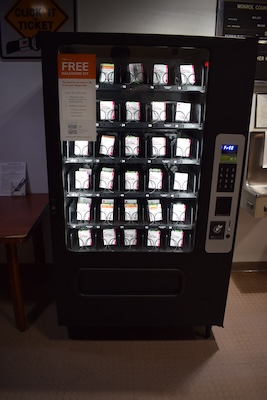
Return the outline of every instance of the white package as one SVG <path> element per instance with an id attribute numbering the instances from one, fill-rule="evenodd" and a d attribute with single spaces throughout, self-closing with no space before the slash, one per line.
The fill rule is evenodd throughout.
<path id="1" fill-rule="evenodd" d="M 195 75 L 194 65 L 190 64 L 186 64 L 184 65 L 180 65 L 181 83 L 183 85 L 191 85 L 195 84 L 196 80 Z"/>
<path id="2" fill-rule="evenodd" d="M 191 103 L 179 102 L 177 102 L 176 107 L 175 120 L 178 121 L 188 122 L 190 121 Z"/>
<path id="3" fill-rule="evenodd" d="M 126 104 L 126 120 L 129 121 L 140 121 L 140 102 L 134 101 L 127 101 Z"/>
<path id="4" fill-rule="evenodd" d="M 100 220 L 103 221 L 113 221 L 114 217 L 114 199 L 102 199 L 102 201 L 100 205 Z"/>
<path id="5" fill-rule="evenodd" d="M 88 189 L 90 186 L 90 182 L 92 173 L 92 169 L 82 168 L 78 169 L 80 170 L 75 171 L 75 188 L 78 189 Z"/>
<path id="6" fill-rule="evenodd" d="M 77 221 L 81 221 L 85 220 L 89 221 L 90 219 L 90 213 L 92 200 L 91 198 L 83 197 L 79 197 L 78 199 L 76 212 L 77 216 Z"/>
<path id="7" fill-rule="evenodd" d="M 158 157 L 159 156 L 165 156 L 166 154 L 166 137 L 162 137 L 154 136 L 156 137 L 152 137 L 152 156 Z"/>
<path id="8" fill-rule="evenodd" d="M 160 201 L 161 200 L 155 199 L 151 200 L 148 200 L 148 204 L 149 218 L 150 222 L 162 221 L 162 207 Z"/>
<path id="9" fill-rule="evenodd" d="M 160 230 L 148 230 L 147 242 L 147 246 L 154 247 L 159 247 L 160 245 Z"/>
<path id="10" fill-rule="evenodd" d="M 102 83 L 108 83 L 113 84 L 114 82 L 114 64 L 108 63 L 102 63 L 100 66 L 100 77 L 99 82 Z"/>
<path id="11" fill-rule="evenodd" d="M 112 156 L 114 151 L 115 137 L 115 136 L 102 135 L 101 138 L 99 152 L 102 155 L 107 155 Z"/>
<path id="12" fill-rule="evenodd" d="M 166 85 L 168 82 L 168 65 L 164 64 L 154 64 L 153 73 L 153 84 L 160 85 Z"/>
<path id="13" fill-rule="evenodd" d="M 183 246 L 183 242 L 184 232 L 181 230 L 172 230 L 171 233 L 170 242 L 170 246 L 173 247 L 181 247 Z"/>
<path id="14" fill-rule="evenodd" d="M 186 205 L 183 203 L 173 203 L 172 208 L 172 212 L 171 219 L 172 221 L 183 222 L 185 221 L 186 213 Z"/>
<path id="15" fill-rule="evenodd" d="M 100 101 L 100 119 L 103 120 L 114 120 L 115 118 L 115 102 L 113 101 Z"/>
<path id="16" fill-rule="evenodd" d="M 162 188 L 163 173 L 161 169 L 154 168 L 150 168 L 149 171 L 149 177 L 148 188 L 150 189 L 157 190 L 161 190 Z"/>
<path id="17" fill-rule="evenodd" d="M 174 184 L 173 189 L 176 190 L 183 190 L 183 191 L 187 190 L 188 186 L 188 173 L 175 172 L 174 175 Z"/>
<path id="18" fill-rule="evenodd" d="M 155 121 L 165 121 L 166 119 L 166 102 L 160 102 L 156 101 L 151 103 L 152 109 L 152 120 Z"/>
<path id="19" fill-rule="evenodd" d="M 190 156 L 191 140 L 192 139 L 186 138 L 179 138 L 177 139 L 176 150 L 176 156 L 183 157 L 188 157 Z"/>
<path id="20" fill-rule="evenodd" d="M 99 188 L 104 189 L 111 189 L 113 188 L 114 176 L 114 168 L 103 167 L 100 173 L 100 177 Z"/>
<path id="21" fill-rule="evenodd" d="M 140 140 L 138 136 L 127 135 L 125 138 L 125 155 L 128 156 L 135 156 L 139 155 L 139 144 Z"/>
<path id="22" fill-rule="evenodd" d="M 88 141 L 75 141 L 74 144 L 74 155 L 81 156 L 88 155 Z"/>
<path id="23" fill-rule="evenodd" d="M 127 246 L 132 246 L 137 245 L 137 230 L 135 229 L 124 229 L 124 245 Z"/>
<path id="24" fill-rule="evenodd" d="M 92 234 L 90 229 L 84 229 L 82 230 L 78 230 L 78 236 L 79 246 L 82 247 L 90 247 L 92 244 Z"/>
<path id="25" fill-rule="evenodd" d="M 130 83 L 143 83 L 144 79 L 144 75 L 143 64 L 141 63 L 132 63 L 130 64 L 129 65 L 130 79 Z"/>
<path id="26" fill-rule="evenodd" d="M 126 171 L 125 174 L 125 189 L 128 190 L 138 190 L 139 186 L 139 172 L 137 171 Z"/>
<path id="27" fill-rule="evenodd" d="M 104 245 L 108 246 L 112 245 L 116 245 L 116 230 L 114 229 L 103 229 L 103 239 Z"/>
<path id="28" fill-rule="evenodd" d="M 138 204 L 136 199 L 126 199 L 125 201 L 124 199 L 125 217 L 125 221 L 137 221 L 138 219 Z"/>

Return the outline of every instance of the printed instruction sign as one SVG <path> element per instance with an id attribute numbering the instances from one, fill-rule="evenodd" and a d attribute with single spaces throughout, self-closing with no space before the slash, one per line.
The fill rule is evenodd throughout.
<path id="1" fill-rule="evenodd" d="M 59 100 L 60 126 L 60 139 L 63 141 L 80 141 L 84 140 L 91 141 L 96 141 L 96 54 L 58 54 L 58 78 Z"/>
<path id="2" fill-rule="evenodd" d="M 0 196 L 26 196 L 26 162 L 18 162 L 12 161 L 14 162 L 0 162 Z"/>
<path id="3" fill-rule="evenodd" d="M 257 93 L 256 109 L 255 128 L 267 128 L 267 94 Z"/>

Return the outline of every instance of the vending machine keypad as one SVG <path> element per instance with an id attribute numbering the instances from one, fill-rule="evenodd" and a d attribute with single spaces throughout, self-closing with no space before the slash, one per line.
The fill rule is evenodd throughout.
<path id="1" fill-rule="evenodd" d="M 238 210 L 238 203 L 245 147 L 245 136 L 241 134 L 225 133 L 217 134 L 215 145 L 215 150 L 213 164 L 213 168 L 210 197 L 209 210 L 207 225 L 205 250 L 209 253 L 228 253 L 232 250 L 234 237 L 235 223 Z"/>
<path id="2" fill-rule="evenodd" d="M 234 187 L 236 174 L 236 163 L 235 165 L 231 164 L 219 164 L 219 171 L 218 176 L 217 191 L 220 192 L 232 192 L 234 191 Z"/>

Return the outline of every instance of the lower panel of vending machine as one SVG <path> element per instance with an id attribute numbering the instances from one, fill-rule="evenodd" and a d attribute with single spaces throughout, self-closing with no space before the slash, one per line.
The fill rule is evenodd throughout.
<path id="1" fill-rule="evenodd" d="M 184 264 L 174 266 L 175 259 L 167 258 L 162 254 L 157 254 L 158 262 L 142 267 L 141 263 L 134 268 L 129 261 L 129 267 L 120 267 L 127 258 L 121 254 L 118 267 L 112 267 L 113 262 L 106 261 L 106 267 L 87 267 L 69 268 L 69 274 L 73 276 L 65 284 L 61 284 L 61 292 L 58 297 L 58 317 L 60 325 L 66 325 L 71 338 L 93 337 L 118 338 L 178 338 L 186 333 L 190 336 L 199 335 L 209 338 L 212 325 L 223 326 L 223 322 L 229 281 L 230 268 L 224 255 L 210 255 L 204 264 L 193 263 L 188 261 Z"/>

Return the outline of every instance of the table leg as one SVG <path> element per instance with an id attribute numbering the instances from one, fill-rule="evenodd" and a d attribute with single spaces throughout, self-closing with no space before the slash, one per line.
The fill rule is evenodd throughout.
<path id="1" fill-rule="evenodd" d="M 37 267 L 37 273 L 40 280 L 40 281 L 44 279 L 47 273 L 44 243 L 42 224 L 40 223 L 35 229 L 32 236 L 34 253 L 35 263 Z"/>
<path id="2" fill-rule="evenodd" d="M 24 331 L 26 328 L 26 319 L 24 310 L 24 306 L 21 286 L 20 269 L 18 259 L 16 244 L 12 243 L 7 243 L 5 244 L 8 266 L 9 278 L 13 303 L 16 325 L 20 331 Z"/>

